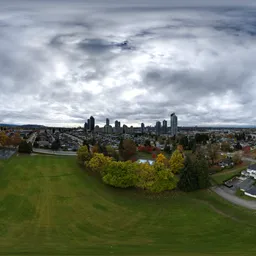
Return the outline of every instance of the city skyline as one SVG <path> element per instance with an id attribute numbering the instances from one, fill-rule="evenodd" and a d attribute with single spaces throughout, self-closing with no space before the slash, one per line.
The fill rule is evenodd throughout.
<path id="1" fill-rule="evenodd" d="M 142 124 L 144 128 L 147 127 L 156 127 L 157 125 L 159 126 L 161 131 L 167 132 L 167 128 L 170 128 L 171 126 L 171 120 L 168 124 L 168 121 L 164 119 L 161 121 L 157 120 L 155 124 L 153 122 L 145 125 L 145 123 L 137 123 L 129 125 L 130 124 L 125 123 L 121 123 L 120 120 L 115 120 L 117 119 L 111 120 L 107 117 L 105 119 L 105 123 L 99 122 L 101 123 L 98 123 L 96 117 L 94 116 L 89 117 L 94 119 L 94 127 L 98 126 L 101 127 L 107 127 L 118 128 L 122 128 L 124 124 L 125 125 L 129 127 L 142 127 Z M 87 119 L 84 124 L 83 127 L 89 130 L 90 124 L 90 119 Z"/>
<path id="2" fill-rule="evenodd" d="M 60 127 L 82 126 L 86 117 L 93 113 L 99 125 L 103 125 L 107 116 L 111 120 L 118 119 L 122 123 L 135 126 L 143 122 L 147 125 L 152 125 L 157 121 L 167 119 L 171 110 L 179 115 L 179 126 L 247 126 L 256 124 L 256 118 L 254 114 L 256 107 L 256 81 L 254 73 L 256 47 L 255 10 L 255 1 L 210 0 L 206 1 L 195 0 L 147 1 L 140 0 L 131 2 L 80 0 L 61 2 L 56 0 L 50 1 L 21 1 L 10 0 L 2 1 L 0 13 L 1 19 L 0 68 L 1 90 L 0 123 L 23 124 L 35 124 Z"/>

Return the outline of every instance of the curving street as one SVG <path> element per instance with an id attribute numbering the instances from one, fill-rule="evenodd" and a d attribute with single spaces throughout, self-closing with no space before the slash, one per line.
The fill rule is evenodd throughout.
<path id="1" fill-rule="evenodd" d="M 236 205 L 238 205 L 249 209 L 256 210 L 256 200 L 247 200 L 240 198 L 233 194 L 230 194 L 232 193 L 226 191 L 225 187 L 212 187 L 211 190 L 213 191 L 223 198 L 232 203 Z"/>

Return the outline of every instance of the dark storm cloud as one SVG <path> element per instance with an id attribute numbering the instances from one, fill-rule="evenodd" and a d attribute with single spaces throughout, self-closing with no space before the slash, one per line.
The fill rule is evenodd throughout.
<path id="1" fill-rule="evenodd" d="M 168 119 L 171 112 L 177 112 L 181 125 L 255 124 L 256 119 L 254 114 L 256 91 L 254 66 L 256 66 L 256 8 L 253 1 L 243 1 L 243 9 L 240 1 L 146 1 L 121 3 L 117 1 L 60 1 L 38 1 L 5 1 L 0 11 L 0 101 L 5 103 L 0 106 L 0 122 L 25 123 L 34 123 L 54 125 L 73 125 L 82 124 L 90 115 L 94 115 L 97 123 L 104 123 L 107 116 L 113 121 L 117 119 L 132 124 L 143 122 L 151 124 L 158 120 Z"/>
<path id="2" fill-rule="evenodd" d="M 130 43 L 126 40 L 122 42 L 118 43 L 105 41 L 105 40 L 94 38 L 96 39 L 86 39 L 78 43 L 78 47 L 87 52 L 100 54 L 106 52 L 106 51 L 108 52 L 115 49 L 115 48 L 119 48 L 123 50 L 129 50 L 134 49 L 128 44 Z"/>

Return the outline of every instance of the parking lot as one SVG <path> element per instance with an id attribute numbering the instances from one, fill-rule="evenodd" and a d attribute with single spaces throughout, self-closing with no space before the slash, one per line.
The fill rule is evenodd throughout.
<path id="1" fill-rule="evenodd" d="M 229 180 L 224 183 L 226 187 L 228 187 L 230 190 L 234 192 L 238 190 L 236 189 L 241 189 L 239 190 L 245 191 L 251 187 L 255 182 L 255 180 L 249 177 L 238 177 L 236 176 Z"/>

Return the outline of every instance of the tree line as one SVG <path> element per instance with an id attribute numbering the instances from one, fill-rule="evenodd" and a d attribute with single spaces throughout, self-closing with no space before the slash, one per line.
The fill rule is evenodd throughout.
<path id="1" fill-rule="evenodd" d="M 120 144 L 119 150 L 120 154 L 119 158 L 111 156 L 111 150 L 113 155 L 117 154 L 116 150 L 114 154 L 113 150 L 97 145 L 97 150 L 104 151 L 100 153 L 96 151 L 95 145 L 91 153 L 86 145 L 80 147 L 77 153 L 78 162 L 86 169 L 98 173 L 104 183 L 115 187 L 124 188 L 133 187 L 142 189 L 157 193 L 178 188 L 184 191 L 190 191 L 208 187 L 210 184 L 209 180 L 208 163 L 204 156 L 198 153 L 196 158 L 192 159 L 184 154 L 181 146 L 178 146 L 169 159 L 167 158 L 161 153 L 156 156 L 156 161 L 151 165 L 148 163 L 140 163 L 125 159 L 131 156 L 135 146 L 130 141 L 123 140 Z M 119 161 L 121 157 L 123 161 Z"/>

